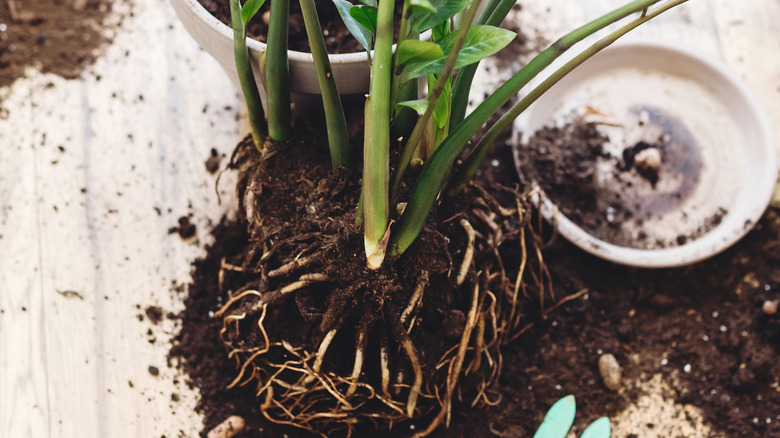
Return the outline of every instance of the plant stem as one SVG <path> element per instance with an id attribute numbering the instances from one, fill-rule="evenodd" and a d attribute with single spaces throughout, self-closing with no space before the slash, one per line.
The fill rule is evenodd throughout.
<path id="1" fill-rule="evenodd" d="M 409 38 L 409 23 L 412 13 L 412 8 L 410 4 L 410 0 L 403 0 L 404 4 L 403 6 L 398 38 L 396 42 L 396 47 L 400 46 L 402 42 Z M 393 70 L 391 86 L 392 86 L 391 95 L 391 110 L 398 101 L 398 96 L 400 88 L 401 88 L 398 80 L 400 71 L 400 63 L 397 57 L 394 57 L 393 64 Z"/>
<path id="2" fill-rule="evenodd" d="M 630 31 L 642 24 L 666 11 L 687 1 L 688 0 L 674 0 L 634 20 L 595 43 L 586 49 L 553 73 L 516 104 L 491 127 L 479 142 L 472 153 L 465 162 L 458 173 L 451 179 L 446 190 L 447 195 L 452 195 L 465 187 L 474 176 L 492 144 L 505 129 L 524 111 L 534 102 L 565 76 L 592 56 L 610 45 Z"/>
<path id="3" fill-rule="evenodd" d="M 479 63 L 478 62 L 461 69 L 455 79 L 452 94 L 452 104 L 450 128 L 450 133 L 464 119 L 468 103 L 471 88 Z M 512 7 L 516 2 L 516 0 L 499 0 L 491 0 L 479 18 L 478 24 L 485 24 L 495 26 L 499 26 L 507 16 Z"/>
<path id="4" fill-rule="evenodd" d="M 349 167 L 350 163 L 349 148 L 349 138 L 346 119 L 329 59 L 314 0 L 299 0 L 309 43 L 314 62 L 324 107 L 332 167 L 334 173 L 341 167 Z"/>
<path id="5" fill-rule="evenodd" d="M 230 0 L 230 7 L 234 44 L 234 54 L 239 81 L 246 104 L 253 139 L 256 146 L 260 151 L 267 135 L 267 127 L 261 99 L 249 59 L 249 54 L 246 43 L 246 30 L 241 17 L 241 6 L 238 0 Z"/>
<path id="6" fill-rule="evenodd" d="M 433 89 L 429 90 L 428 97 L 428 105 L 426 111 L 417 121 L 414 128 L 402 150 L 397 169 L 393 176 L 390 195 L 390 199 L 394 200 L 397 196 L 404 174 L 415 151 L 425 131 L 426 126 L 432 115 L 436 104 L 450 78 L 456 62 L 459 53 L 477 10 L 482 0 L 474 0 L 468 10 L 462 26 L 459 30 L 457 36 L 447 57 L 443 68 L 437 79 Z"/>
<path id="7" fill-rule="evenodd" d="M 391 92 L 393 23 L 394 0 L 379 0 L 374 55 L 371 72 L 370 96 L 367 101 L 366 126 L 366 137 L 364 143 L 363 195 L 364 215 L 364 242 L 369 268 L 378 269 L 384 260 L 385 250 L 380 243 L 387 230 L 389 217 L 388 194 L 389 166 L 389 125 L 391 104 L 390 99 Z"/>
<path id="8" fill-rule="evenodd" d="M 266 89 L 268 108 L 268 126 L 269 136 L 275 141 L 286 141 L 291 135 L 291 121 L 289 63 L 287 54 L 288 42 L 289 12 L 289 0 L 270 0 L 270 18 L 267 42 L 266 69 Z"/>
<path id="9" fill-rule="evenodd" d="M 425 221 L 449 174 L 452 165 L 469 140 L 483 124 L 536 75 L 577 42 L 613 23 L 653 5 L 662 0 L 636 0 L 601 17 L 571 32 L 558 40 L 537 56 L 476 108 L 463 122 L 458 125 L 444 142 L 438 147 L 429 161 L 425 164 L 419 177 L 411 198 L 391 237 L 390 245 L 391 255 L 397 256 L 403 253 L 414 240 L 422 229 Z"/>

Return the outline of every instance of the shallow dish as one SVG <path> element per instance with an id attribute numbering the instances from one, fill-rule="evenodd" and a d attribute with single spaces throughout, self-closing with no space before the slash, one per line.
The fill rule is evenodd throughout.
<path id="1" fill-rule="evenodd" d="M 743 237 L 759 219 L 770 201 L 777 179 L 777 152 L 769 119 L 746 85 L 719 62 L 692 51 L 668 44 L 636 42 L 615 45 L 599 53 L 557 84 L 518 119 L 515 128 L 526 137 L 546 126 L 562 126 L 583 121 L 596 123 L 600 132 L 609 138 L 593 172 L 597 191 L 610 197 L 603 223 L 618 231 L 606 233 L 572 220 L 542 190 L 536 195 L 544 218 L 554 223 L 561 235 L 588 252 L 616 263 L 640 267 L 673 267 L 697 262 L 722 251 Z M 627 150 L 655 142 L 659 145 L 657 156 L 663 157 L 654 182 L 625 167 Z M 529 153 L 527 143 L 517 142 L 515 149 L 515 161 L 519 169 L 524 156 Z M 630 213 L 615 221 L 613 206 Z"/>

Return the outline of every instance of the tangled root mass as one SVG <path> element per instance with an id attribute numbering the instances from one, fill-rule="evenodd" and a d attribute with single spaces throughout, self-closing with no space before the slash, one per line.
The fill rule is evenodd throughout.
<path id="1" fill-rule="evenodd" d="M 218 283 L 224 298 L 214 317 L 222 319 L 221 337 L 237 372 L 231 386 L 254 387 L 262 414 L 271 421 L 326 434 L 342 428 L 349 432 L 357 422 L 371 421 L 383 429 L 411 418 L 426 418 L 427 427 L 417 434 L 422 437 L 448 421 L 453 402 L 497 404 L 489 389 L 501 373 L 501 346 L 527 327 L 523 305 L 533 293 L 542 306 L 551 289 L 544 286 L 548 278 L 524 197 L 516 188 L 496 187 L 489 190 L 471 186 L 465 194 L 440 206 L 408 253 L 377 271 L 366 269 L 361 230 L 353 221 L 359 194 L 359 183 L 349 176 L 332 176 L 326 156 L 299 138 L 287 144 L 270 145 L 261 156 L 248 138 L 237 148 L 232 165 L 238 170 L 240 207 L 250 238 L 239 254 L 222 260 Z"/>

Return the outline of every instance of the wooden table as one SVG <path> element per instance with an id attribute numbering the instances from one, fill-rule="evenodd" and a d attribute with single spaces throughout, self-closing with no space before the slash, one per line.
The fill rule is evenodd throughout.
<path id="1" fill-rule="evenodd" d="M 215 189 L 216 175 L 207 173 L 203 164 L 213 148 L 226 155 L 244 132 L 238 95 L 218 66 L 198 48 L 178 23 L 168 3 L 157 0 L 137 0 L 98 62 L 78 80 L 67 80 L 30 70 L 28 76 L 0 90 L 0 352 L 0 437 L 161 437 L 196 436 L 202 425 L 193 409 L 197 397 L 176 370 L 166 366 L 166 356 L 176 323 L 167 318 L 155 325 L 143 313 L 150 306 L 160 306 L 166 313 L 180 311 L 192 261 L 204 253 L 211 225 L 234 208 L 231 176 L 226 174 L 218 188 L 223 197 L 220 205 Z M 695 0 L 637 32 L 637 37 L 657 37 L 677 41 L 724 60 L 754 89 L 780 133 L 780 8 L 778 0 Z M 562 0 L 541 2 L 524 1 L 518 19 L 526 33 L 551 39 L 561 31 L 623 2 L 613 0 Z M 196 237 L 186 240 L 168 232 L 180 216 L 188 215 L 197 226 Z M 126 14 L 128 6 L 119 0 L 115 9 Z M 558 16 L 554 20 L 543 15 L 547 9 Z"/>

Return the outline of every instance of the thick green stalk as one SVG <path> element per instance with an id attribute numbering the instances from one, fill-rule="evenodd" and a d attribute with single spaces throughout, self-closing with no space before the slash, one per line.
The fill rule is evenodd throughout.
<path id="1" fill-rule="evenodd" d="M 471 88 L 479 63 L 478 62 L 461 69 L 456 78 L 453 87 L 450 132 L 464 119 L 468 103 Z M 517 0 L 499 0 L 491 0 L 488 4 L 478 20 L 478 24 L 485 24 L 495 26 L 499 26 L 504 20 L 514 4 Z"/>
<path id="2" fill-rule="evenodd" d="M 418 146 L 427 125 L 433 113 L 436 104 L 449 80 L 456 63 L 459 52 L 464 42 L 472 21 L 482 0 L 474 0 L 468 10 L 463 25 L 459 30 L 457 36 L 447 57 L 443 68 L 438 77 L 433 89 L 429 90 L 427 101 L 428 105 L 424 114 L 419 118 L 406 143 L 403 147 L 397 168 L 392 180 L 390 199 L 394 200 L 397 196 L 405 172 L 414 153 Z"/>
<path id="3" fill-rule="evenodd" d="M 610 45 L 630 31 L 649 20 L 674 7 L 688 0 L 674 0 L 634 20 L 595 43 L 573 58 L 535 88 L 527 95 L 517 103 L 491 127 L 479 142 L 472 153 L 465 162 L 457 174 L 451 179 L 445 192 L 450 195 L 462 190 L 475 175 L 479 167 L 493 143 L 506 128 L 524 111 L 534 102 L 575 68 L 597 53 Z"/>
<path id="4" fill-rule="evenodd" d="M 379 0 L 374 55 L 371 72 L 370 96 L 367 102 L 366 127 L 367 131 L 364 143 L 363 197 L 364 213 L 364 242 L 369 268 L 378 269 L 384 260 L 385 248 L 381 242 L 388 228 L 389 214 L 388 189 L 389 171 L 389 127 L 391 104 L 390 100 L 391 94 L 393 24 L 394 0 Z"/>
<path id="5" fill-rule="evenodd" d="M 525 85 L 542 70 L 575 44 L 595 32 L 634 13 L 643 10 L 662 0 L 637 0 L 613 11 L 569 33 L 554 43 L 530 62 L 483 102 L 455 128 L 448 138 L 438 147 L 429 161 L 425 164 L 419 177 L 411 198 L 391 237 L 390 244 L 391 255 L 397 256 L 403 253 L 416 238 L 421 230 L 428 215 L 444 184 L 454 162 L 469 140 L 488 119 L 491 115 L 495 113 Z"/>
<path id="6" fill-rule="evenodd" d="M 289 62 L 287 54 L 288 44 L 289 10 L 289 0 L 270 0 L 270 18 L 267 42 L 266 65 L 266 91 L 268 107 L 268 131 L 271 138 L 277 141 L 286 141 L 291 135 L 291 101 L 289 71 Z"/>
<path id="7" fill-rule="evenodd" d="M 241 6 L 238 0 L 230 0 L 230 6 L 231 16 L 234 38 L 234 55 L 239 82 L 247 105 L 248 116 L 254 142 L 257 148 L 261 149 L 267 135 L 267 127 L 261 99 L 249 59 L 249 54 L 246 43 L 246 30 L 241 17 Z"/>
<path id="8" fill-rule="evenodd" d="M 299 0 L 309 43 L 316 71 L 324 107 L 332 167 L 334 172 L 341 167 L 349 167 L 350 163 L 349 148 L 349 137 L 345 115 L 329 59 L 314 0 Z"/>

